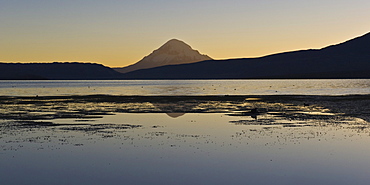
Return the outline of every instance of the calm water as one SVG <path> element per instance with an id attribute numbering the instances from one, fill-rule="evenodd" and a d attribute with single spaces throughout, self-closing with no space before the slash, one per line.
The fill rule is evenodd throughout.
<path id="1" fill-rule="evenodd" d="M 210 101 L 206 102 L 170 102 L 155 103 L 147 102 L 100 102 L 66 101 L 62 99 L 46 101 L 42 99 L 35 101 L 26 98 L 22 100 L 2 97 L 0 107 L 0 184 L 37 184 L 41 185 L 58 184 L 184 184 L 285 184 L 368 184 L 370 180 L 370 122 L 370 111 L 366 96 L 354 103 L 339 104 L 336 100 L 326 102 L 327 107 L 308 103 L 304 100 L 293 102 L 272 102 L 255 99 L 233 102 Z M 150 81 L 146 80 L 132 81 L 0 81 L 0 96 L 36 96 L 107 94 L 112 95 L 273 95 L 277 94 L 326 95 L 370 94 L 370 80 L 365 79 L 357 80 L 206 80 Z M 215 107 L 230 111 L 223 113 L 188 113 L 180 108 L 193 106 L 199 110 Z M 146 113 L 150 110 L 162 110 L 168 110 L 164 113 Z M 249 114 L 252 107 L 261 111 L 257 114 Z M 139 111 L 143 113 L 122 113 Z"/>
<path id="2" fill-rule="evenodd" d="M 131 113 L 111 115 L 95 120 L 88 120 L 58 119 L 52 122 L 65 125 L 36 128 L 19 127 L 19 129 L 2 127 L 0 159 L 0 175 L 2 183 L 7 184 L 185 184 L 330 184 L 367 184 L 370 180 L 370 164 L 369 157 L 370 149 L 367 145 L 370 141 L 369 128 L 361 129 L 356 127 L 364 122 L 351 118 L 335 124 L 332 120 L 306 120 L 306 124 L 299 126 L 282 126 L 289 120 L 281 119 L 273 125 L 260 125 L 253 123 L 257 120 L 250 117 L 230 116 L 223 114 L 187 114 L 174 118 L 162 113 L 135 114 Z M 345 121 L 353 124 L 347 127 Z M 76 125 L 82 122 L 87 125 Z M 262 116 L 261 120 L 269 118 Z"/>
<path id="3" fill-rule="evenodd" d="M 336 95 L 359 94 L 370 94 L 370 79 L 341 79 L 329 80 L 325 79 L 319 80 L 313 80 L 118 80 L 96 81 L 93 80 L 85 81 L 74 80 L 70 81 L 0 81 L 0 96 L 33 96 L 37 95 L 42 96 L 69 95 L 109 94 L 110 95 L 270 95 L 281 94 L 318 95 Z"/>

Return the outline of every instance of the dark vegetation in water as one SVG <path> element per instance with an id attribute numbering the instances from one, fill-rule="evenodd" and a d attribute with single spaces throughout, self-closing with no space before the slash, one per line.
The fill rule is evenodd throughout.
<path id="1" fill-rule="evenodd" d="M 317 133 L 306 133 L 303 129 L 299 135 L 292 135 L 282 132 L 281 128 L 294 129 L 301 127 L 308 127 L 327 130 L 333 127 L 337 129 L 351 129 L 352 133 L 368 133 L 370 117 L 370 95 L 340 96 L 295 96 L 287 95 L 265 96 L 124 96 L 92 95 L 90 96 L 64 96 L 42 97 L 0 97 L 0 115 L 1 119 L 0 126 L 0 139 L 4 140 L 4 144 L 0 146 L 4 150 L 11 150 L 20 148 L 24 145 L 16 144 L 23 142 L 49 143 L 50 147 L 61 147 L 50 143 L 55 142 L 61 145 L 69 145 L 80 146 L 84 144 L 76 138 L 76 132 L 89 141 L 94 142 L 98 138 L 102 139 L 117 138 L 129 143 L 135 141 L 134 137 L 127 132 L 131 129 L 140 129 L 146 126 L 126 122 L 122 119 L 114 123 L 105 122 L 98 120 L 107 115 L 113 115 L 119 113 L 165 113 L 174 118 L 189 113 L 223 113 L 233 119 L 228 124 L 239 126 L 253 126 L 253 130 L 246 127 L 241 127 L 241 131 L 232 136 L 235 139 L 243 139 L 257 138 L 262 136 L 275 137 L 280 139 L 287 138 L 295 142 L 298 137 L 315 138 Z M 172 148 L 179 147 L 171 142 L 171 139 L 188 140 L 192 137 L 196 143 L 203 139 L 205 143 L 214 142 L 207 136 L 183 133 L 179 135 L 163 131 L 162 125 L 151 125 L 145 129 L 152 129 L 146 134 L 135 139 L 155 139 L 162 138 Z M 325 135 L 324 131 L 318 135 Z M 291 131 L 295 133 L 296 129 Z"/>
<path id="2" fill-rule="evenodd" d="M 105 115 L 109 115 L 117 113 L 229 113 L 242 112 L 247 113 L 255 109 L 258 113 L 269 112 L 278 112 L 282 116 L 289 117 L 292 119 L 304 119 L 304 115 L 294 114 L 289 113 L 300 111 L 337 113 L 360 118 L 370 122 L 370 95 L 338 96 L 325 96 L 285 95 L 251 96 L 121 96 L 99 95 L 90 95 L 88 96 L 59 96 L 37 97 L 0 97 L 0 116 L 2 119 L 23 120 L 48 120 L 64 118 L 87 120 L 100 118 Z"/>

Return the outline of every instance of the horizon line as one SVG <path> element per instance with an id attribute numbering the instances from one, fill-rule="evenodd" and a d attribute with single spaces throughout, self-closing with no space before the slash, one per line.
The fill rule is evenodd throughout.
<path id="1" fill-rule="evenodd" d="M 370 34 L 370 32 L 366 32 L 366 33 L 355 36 L 343 41 L 338 42 L 326 45 L 320 48 L 302 48 L 291 50 L 286 50 L 255 56 L 245 56 L 235 57 L 217 58 L 211 57 L 213 61 L 214 60 L 229 60 L 236 59 L 255 58 L 259 58 L 277 54 L 288 52 L 300 51 L 307 50 L 319 50 L 327 47 L 336 45 L 341 44 L 359 37 L 361 37 L 365 35 Z M 110 66 L 103 63 L 105 62 L 92 61 L 86 60 L 40 60 L 20 61 L 13 61 L 9 60 L 9 61 L 4 60 L 0 60 L 0 63 L 19 63 L 24 64 L 31 63 L 29 64 L 36 63 L 34 64 L 40 63 L 38 64 L 47 63 L 83 63 L 100 64 L 107 67 L 112 68 L 120 68 L 129 66 L 138 62 L 138 61 L 129 64 L 125 66 Z M 186 43 L 186 42 L 180 39 L 176 38 L 176 40 L 178 40 Z M 165 42 L 171 41 L 170 40 L 174 40 L 174 38 L 172 38 L 173 39 L 171 39 Z"/>

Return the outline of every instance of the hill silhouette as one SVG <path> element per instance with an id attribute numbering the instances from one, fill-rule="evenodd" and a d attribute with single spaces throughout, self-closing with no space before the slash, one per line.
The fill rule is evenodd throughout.
<path id="1" fill-rule="evenodd" d="M 304 50 L 280 53 L 257 58 L 248 58 L 221 60 L 208 60 L 199 62 L 175 65 L 173 62 L 174 58 L 157 58 L 157 63 L 163 66 L 146 69 L 141 69 L 123 74 L 101 64 L 83 63 L 29 63 L 25 64 L 17 63 L 0 63 L 0 80 L 42 80 L 46 79 L 53 80 L 90 80 L 113 79 L 285 79 L 331 78 L 370 78 L 370 32 L 364 35 L 339 44 L 333 45 L 320 49 L 316 49 Z M 171 40 L 159 49 L 154 51 L 151 56 L 162 56 L 161 53 L 172 52 L 181 50 L 181 48 L 192 53 L 197 52 L 200 56 L 209 57 L 200 54 L 189 46 L 177 40 Z M 177 43 L 174 46 L 171 42 Z"/>
<path id="2" fill-rule="evenodd" d="M 162 66 L 169 65 L 184 64 L 197 62 L 207 60 L 211 60 L 210 56 L 200 54 L 197 50 L 193 50 L 189 45 L 182 41 L 175 39 L 171 39 L 159 48 L 138 62 L 132 65 L 126 67 L 120 68 L 115 68 L 115 70 L 121 73 L 125 73 L 141 69 L 145 69 Z"/>
<path id="3" fill-rule="evenodd" d="M 20 63 L 0 63 L 0 79 L 3 80 L 83 80 L 106 79 L 114 79 L 118 78 L 120 74 L 112 69 L 104 66 L 100 64 L 84 63 L 61 63 L 55 62 L 53 63 L 28 63 L 24 64 Z"/>
<path id="4" fill-rule="evenodd" d="M 364 35 L 336 45 L 332 45 L 321 49 L 315 49 L 287 52 L 256 58 L 248 58 L 221 60 L 211 60 L 188 64 L 166 66 L 139 70 L 127 73 L 122 76 L 126 79 L 266 79 L 299 78 L 370 78 L 370 32 Z"/>

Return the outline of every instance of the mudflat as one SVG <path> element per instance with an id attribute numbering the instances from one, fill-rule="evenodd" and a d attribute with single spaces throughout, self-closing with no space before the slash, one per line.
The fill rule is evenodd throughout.
<path id="1" fill-rule="evenodd" d="M 366 146 L 370 141 L 370 95 L 324 96 L 279 95 L 267 96 L 134 96 L 89 95 L 91 96 L 78 96 L 0 97 L 0 177 L 4 184 L 119 184 L 123 182 L 133 184 L 298 184 L 365 184 L 370 180 L 368 173 L 370 166 L 368 155 L 370 151 Z"/>
<path id="2" fill-rule="evenodd" d="M 357 117 L 370 122 L 370 95 L 321 96 L 305 95 L 266 95 L 260 96 L 256 95 L 250 96 L 245 95 L 235 96 L 122 96 L 100 95 L 89 95 L 87 96 L 56 96 L 34 97 L 12 97 L 6 96 L 0 97 L 0 118 L 5 119 L 30 120 L 50 120 L 58 118 L 87 118 L 98 117 L 103 115 L 119 113 L 229 113 L 242 111 L 247 112 L 254 109 L 259 113 L 280 112 L 285 114 L 296 113 L 297 111 L 312 112 L 323 112 Z"/>

